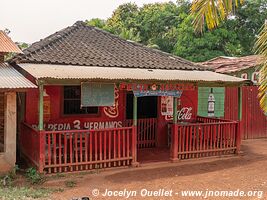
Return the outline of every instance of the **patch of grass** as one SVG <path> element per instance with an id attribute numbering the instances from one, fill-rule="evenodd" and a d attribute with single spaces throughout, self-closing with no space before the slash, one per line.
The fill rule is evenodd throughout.
<path id="1" fill-rule="evenodd" d="M 90 174 L 94 174 L 98 173 L 94 170 L 89 170 L 91 171 L 85 171 L 79 172 L 79 175 L 83 175 L 81 176 Z"/>
<path id="2" fill-rule="evenodd" d="M 0 199 L 7 200 L 21 200 L 31 198 L 37 199 L 38 198 L 47 198 L 53 191 L 54 190 L 43 188 L 37 189 L 25 187 L 9 187 L 1 188 L 0 186 Z"/>
<path id="3" fill-rule="evenodd" d="M 40 184 L 44 182 L 45 181 L 45 177 L 41 174 L 34 168 L 30 168 L 26 170 L 26 174 L 25 174 L 27 179 L 29 180 L 31 184 Z"/>
<path id="4" fill-rule="evenodd" d="M 66 177 L 66 175 L 62 173 L 58 173 L 54 176 L 57 178 L 62 178 Z"/>
<path id="5" fill-rule="evenodd" d="M 75 187 L 77 183 L 74 181 L 65 181 L 66 188 L 67 187 L 71 187 L 69 188 Z"/>

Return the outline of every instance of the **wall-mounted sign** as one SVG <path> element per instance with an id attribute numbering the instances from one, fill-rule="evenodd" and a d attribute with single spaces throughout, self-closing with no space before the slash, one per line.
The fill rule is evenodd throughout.
<path id="1" fill-rule="evenodd" d="M 210 117 L 214 117 L 215 113 L 215 97 L 213 93 L 213 88 L 211 88 L 210 93 L 208 99 L 208 116 Z"/>
<path id="2" fill-rule="evenodd" d="M 52 131 L 71 130 L 73 129 L 78 130 L 98 130 L 110 128 L 120 128 L 123 126 L 123 122 L 121 121 L 101 121 L 93 122 L 95 121 L 82 122 L 79 120 L 75 120 L 71 122 L 53 123 L 45 123 L 44 126 L 45 130 Z M 34 124 L 31 126 L 36 129 L 38 128 L 38 125 Z"/>
<path id="3" fill-rule="evenodd" d="M 134 89 L 133 94 L 134 92 L 134 96 L 138 97 L 149 96 L 169 96 L 176 97 L 180 98 L 182 94 L 182 91 L 166 91 L 156 90 L 138 91 L 139 90 L 135 91 Z"/>
<path id="4" fill-rule="evenodd" d="M 149 84 L 125 83 L 121 83 L 119 86 L 120 90 L 135 91 L 176 91 L 191 90 L 195 90 L 196 88 L 196 86 L 195 85 L 191 83 L 185 84 L 182 83 L 178 84 Z"/>
<path id="5" fill-rule="evenodd" d="M 182 107 L 181 109 L 177 111 L 177 119 L 180 121 L 184 121 L 191 120 L 192 118 L 193 112 L 192 114 L 193 108 L 191 107 Z M 171 114 L 165 115 L 165 120 L 172 120 L 173 118 L 173 113 L 169 113 Z M 171 110 L 173 109 L 173 103 L 172 105 L 172 107 L 171 104 L 170 105 L 172 108 L 169 109 Z"/>
<path id="6" fill-rule="evenodd" d="M 83 82 L 82 84 L 81 82 L 81 107 L 98 106 L 113 106 L 115 105 L 114 94 L 114 84 L 98 83 Z"/>
<path id="7" fill-rule="evenodd" d="M 46 90 L 44 90 L 43 103 L 43 110 L 44 122 L 46 122 L 50 121 L 51 113 L 51 104 L 50 97 L 46 92 Z"/>
<path id="8" fill-rule="evenodd" d="M 161 99 L 161 114 L 164 116 L 168 115 L 172 115 L 173 113 L 173 97 L 167 96 L 162 96 Z"/>

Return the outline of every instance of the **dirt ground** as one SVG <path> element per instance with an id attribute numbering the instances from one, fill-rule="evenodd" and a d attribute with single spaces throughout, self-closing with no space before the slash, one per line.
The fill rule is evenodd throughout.
<path id="1" fill-rule="evenodd" d="M 260 140 L 251 140 L 243 141 L 242 146 L 242 154 L 238 156 L 215 158 L 209 158 L 186 161 L 181 161 L 177 163 L 160 163 L 146 164 L 138 168 L 124 168 L 101 171 L 98 173 L 82 173 L 67 175 L 61 178 L 49 179 L 44 186 L 50 188 L 63 186 L 65 191 L 52 194 L 52 199 L 59 200 L 70 200 L 80 197 L 89 197 L 90 199 L 126 199 L 126 197 L 121 197 L 117 196 L 107 197 L 102 196 L 106 189 L 113 191 L 122 191 L 125 189 L 128 191 L 137 191 L 136 195 L 128 199 L 204 199 L 204 197 L 182 197 L 180 192 L 185 190 L 210 191 L 242 191 L 246 192 L 251 191 L 263 191 L 263 197 L 260 199 L 267 199 L 267 138 Z M 143 189 L 157 191 L 161 189 L 167 191 L 173 190 L 172 196 L 144 197 L 140 196 L 141 190 L 145 193 Z M 206 199 L 259 199 L 260 195 L 258 192 L 254 197 L 209 197 Z M 72 183 L 72 187 L 66 187 L 66 182 Z M 99 190 L 99 194 L 96 198 L 92 193 L 93 191 L 96 195 Z"/>

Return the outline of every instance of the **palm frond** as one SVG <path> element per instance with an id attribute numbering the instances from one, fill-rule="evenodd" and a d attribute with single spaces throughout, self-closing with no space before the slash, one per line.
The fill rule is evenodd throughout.
<path id="1" fill-rule="evenodd" d="M 196 32 L 201 32 L 203 31 L 205 22 L 206 22 L 208 29 L 213 29 L 219 25 L 221 21 L 225 20 L 233 10 L 236 7 L 240 4 L 242 4 L 244 0 L 194 0 L 191 7 L 191 14 L 194 18 L 193 22 Z"/>
<path id="2" fill-rule="evenodd" d="M 260 100 L 260 104 L 265 113 L 267 113 L 267 24 L 264 24 L 262 28 L 258 38 L 255 44 L 254 51 L 262 57 L 261 62 L 262 66 L 260 72 L 260 81 L 259 92 L 258 96 Z"/>

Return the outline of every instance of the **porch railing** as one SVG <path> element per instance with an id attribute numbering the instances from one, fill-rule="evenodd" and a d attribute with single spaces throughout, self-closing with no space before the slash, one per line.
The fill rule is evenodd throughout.
<path id="1" fill-rule="evenodd" d="M 96 130 L 77 130 L 55 131 L 39 131 L 41 132 L 34 131 L 29 126 L 24 124 L 23 127 L 28 127 L 29 128 L 22 133 L 26 136 L 23 146 L 27 146 L 23 152 L 38 168 L 40 172 L 46 171 L 48 173 L 79 171 L 91 169 L 96 169 L 120 166 L 126 166 L 131 164 L 136 154 L 135 139 L 136 135 L 134 134 L 133 127 L 116 128 L 112 129 Z M 27 138 L 33 142 L 26 144 Z M 33 154 L 29 151 L 35 152 Z"/>
<path id="2" fill-rule="evenodd" d="M 199 123 L 177 124 L 173 124 L 172 134 L 171 159 L 173 160 L 182 159 L 199 158 L 199 157 L 216 156 L 226 154 L 237 153 L 240 149 L 240 133 L 239 122 L 235 121 L 231 121 L 212 118 L 198 117 Z"/>
<path id="3" fill-rule="evenodd" d="M 147 118 L 145 119 L 138 119 L 137 122 L 137 147 L 138 149 L 147 148 L 151 148 L 156 146 L 156 142 L 157 136 L 156 138 L 157 128 L 157 118 Z M 126 120 L 125 122 L 125 126 L 132 126 L 133 122 L 133 120 Z"/>

